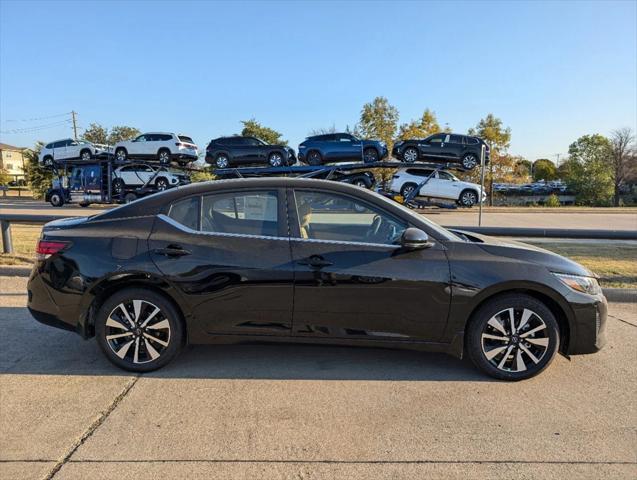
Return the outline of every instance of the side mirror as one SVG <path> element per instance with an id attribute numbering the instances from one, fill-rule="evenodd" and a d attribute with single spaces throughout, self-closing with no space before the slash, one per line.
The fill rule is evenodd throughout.
<path id="1" fill-rule="evenodd" d="M 400 243 L 403 248 L 407 250 L 416 250 L 429 248 L 433 246 L 433 243 L 429 241 L 428 235 L 423 231 L 417 228 L 410 227 L 405 230 L 401 236 Z"/>

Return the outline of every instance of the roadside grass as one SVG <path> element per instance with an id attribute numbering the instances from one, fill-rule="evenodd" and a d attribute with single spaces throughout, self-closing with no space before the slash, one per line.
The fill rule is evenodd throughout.
<path id="1" fill-rule="evenodd" d="M 601 277 L 600 283 L 605 287 L 626 288 L 637 288 L 637 245 L 628 245 L 624 243 L 584 243 L 534 242 L 526 240 L 527 242 L 570 258 L 593 271 Z M 41 227 L 36 225 L 17 225 L 12 225 L 14 254 L 0 254 L 0 265 L 28 265 L 33 262 L 35 255 L 35 247 L 41 231 Z"/>

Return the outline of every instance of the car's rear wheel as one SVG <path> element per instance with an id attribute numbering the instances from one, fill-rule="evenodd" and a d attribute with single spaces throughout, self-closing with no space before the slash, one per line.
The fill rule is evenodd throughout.
<path id="1" fill-rule="evenodd" d="M 281 153 L 279 152 L 272 152 L 268 158 L 268 162 L 270 166 L 274 167 L 278 167 L 282 165 L 283 163 L 283 157 Z"/>
<path id="2" fill-rule="evenodd" d="M 547 367 L 553 359 L 558 349 L 560 335 L 558 323 L 550 309 L 545 304 L 533 297 L 522 294 L 508 294 L 493 299 L 484 304 L 472 317 L 466 330 L 466 347 L 468 355 L 477 367 L 492 377 L 504 380 L 522 380 L 535 376 Z"/>
<path id="3" fill-rule="evenodd" d="M 52 193 L 49 200 L 52 206 L 57 207 L 62 207 L 64 204 L 64 200 L 63 195 L 57 192 L 53 192 L 55 193 Z"/>
<path id="4" fill-rule="evenodd" d="M 118 292 L 106 300 L 98 312 L 95 323 L 97 341 L 107 358 L 118 367 L 135 372 L 146 372 L 158 369 L 170 362 L 179 352 L 183 344 L 184 332 L 179 313 L 170 301 L 161 295 L 152 291 L 139 288 L 130 288 Z"/>
<path id="5" fill-rule="evenodd" d="M 476 167 L 478 163 L 478 159 L 476 155 L 472 153 L 468 153 L 463 156 L 461 161 L 463 168 L 467 170 L 471 170 Z"/>
<path id="6" fill-rule="evenodd" d="M 156 178 L 155 185 L 157 189 L 157 190 L 161 191 L 165 190 L 169 188 L 169 183 L 167 179 L 163 177 Z"/>
<path id="7" fill-rule="evenodd" d="M 465 207 L 471 207 L 475 205 L 478 201 L 478 194 L 473 190 L 467 190 L 462 191 L 459 198 L 458 203 Z"/>
<path id="8" fill-rule="evenodd" d="M 406 183 L 400 188 L 400 193 L 403 198 L 411 197 L 414 193 L 417 187 L 417 185 L 413 183 Z"/>
<path id="9" fill-rule="evenodd" d="M 322 157 L 319 151 L 313 150 L 314 151 L 310 151 L 307 155 L 307 158 L 308 164 L 313 166 L 317 166 L 322 164 Z"/>
<path id="10" fill-rule="evenodd" d="M 118 148 L 115 152 L 116 161 L 123 162 L 127 160 L 127 153 L 126 149 L 122 148 Z"/>
<path id="11" fill-rule="evenodd" d="M 407 163 L 411 163 L 415 162 L 418 158 L 418 150 L 414 147 L 407 147 L 403 152 L 403 161 Z"/>
<path id="12" fill-rule="evenodd" d="M 45 156 L 43 159 L 43 165 L 49 167 L 53 165 L 53 157 L 51 156 Z"/>
<path id="13" fill-rule="evenodd" d="M 365 163 L 373 163 L 378 161 L 379 157 L 378 151 L 374 148 L 366 148 L 363 152 L 363 159 Z"/>
<path id="14" fill-rule="evenodd" d="M 161 149 L 158 153 L 158 159 L 159 163 L 163 165 L 167 165 L 170 164 L 171 156 L 170 151 L 167 149 Z"/>
<path id="15" fill-rule="evenodd" d="M 90 150 L 86 149 L 83 149 L 80 154 L 80 158 L 82 161 L 89 162 L 92 158 L 92 156 Z"/>
<path id="16" fill-rule="evenodd" d="M 229 159 L 227 155 L 223 154 L 219 154 L 216 158 L 215 160 L 215 164 L 217 168 L 227 168 L 229 165 Z"/>

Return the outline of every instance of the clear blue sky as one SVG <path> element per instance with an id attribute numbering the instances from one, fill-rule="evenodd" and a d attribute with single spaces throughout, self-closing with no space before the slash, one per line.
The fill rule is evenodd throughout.
<path id="1" fill-rule="evenodd" d="M 211 138 L 240 131 L 240 120 L 253 118 L 282 132 L 294 148 L 312 129 L 334 125 L 340 129 L 356 124 L 363 104 L 382 94 L 399 109 L 401 123 L 418 117 L 427 106 L 436 112 L 441 123 L 463 133 L 491 111 L 513 129 L 511 152 L 533 159 L 566 152 L 569 144 L 580 135 L 597 132 L 605 134 L 621 126 L 637 127 L 637 14 L 635 1 L 564 2 L 264 2 L 37 2 L 0 0 L 0 131 L 50 124 L 63 118 L 14 122 L 77 110 L 81 128 L 95 121 L 107 126 L 126 124 L 144 131 L 165 130 L 191 134 L 202 148 Z M 49 140 L 70 136 L 70 128 L 64 125 L 26 134 L 0 133 L 0 142 L 29 147 L 36 139 Z"/>

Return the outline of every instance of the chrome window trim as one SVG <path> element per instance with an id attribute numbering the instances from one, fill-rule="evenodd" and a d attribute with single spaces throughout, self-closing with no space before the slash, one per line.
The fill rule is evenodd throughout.
<path id="1" fill-rule="evenodd" d="M 364 242 L 346 241 L 333 240 L 317 239 L 307 239 L 294 237 L 290 237 L 290 241 L 301 242 L 342 245 L 362 246 L 375 247 L 381 247 L 391 249 L 393 250 L 401 248 L 401 246 L 393 244 L 373 243 Z"/>

